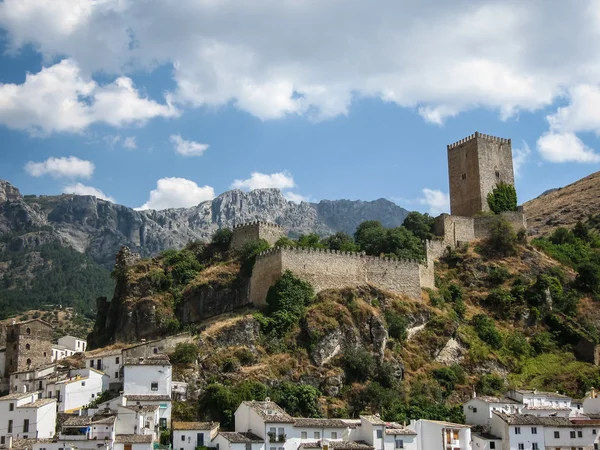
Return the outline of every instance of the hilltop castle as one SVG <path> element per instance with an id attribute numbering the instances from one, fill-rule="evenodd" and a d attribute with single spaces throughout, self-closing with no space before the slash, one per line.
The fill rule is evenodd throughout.
<path id="1" fill-rule="evenodd" d="M 406 260 L 368 256 L 363 253 L 355 253 L 313 249 L 277 247 L 264 252 L 257 258 L 251 278 L 249 300 L 256 305 L 264 304 L 269 287 L 287 270 L 310 282 L 317 292 L 330 288 L 340 288 L 371 284 L 385 290 L 420 298 L 422 288 L 434 288 L 434 261 L 442 256 L 448 246 L 455 247 L 467 242 L 487 237 L 495 216 L 481 214 L 489 211 L 487 196 L 500 182 L 514 185 L 511 140 L 477 133 L 447 146 L 450 192 L 451 215 L 443 214 L 436 218 L 433 230 L 438 239 L 424 242 L 426 261 Z M 247 242 L 254 239 L 264 239 L 273 246 L 279 238 L 286 236 L 281 226 L 265 222 L 257 221 L 237 226 L 233 228 L 232 248 L 240 248 Z M 526 227 L 526 220 L 522 211 L 501 213 L 516 230 Z"/>

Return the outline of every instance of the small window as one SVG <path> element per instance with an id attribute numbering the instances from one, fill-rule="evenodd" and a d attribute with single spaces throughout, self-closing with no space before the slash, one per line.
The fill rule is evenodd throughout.
<path id="1" fill-rule="evenodd" d="M 525 448 L 523 443 L 519 443 L 518 445 L 518 449 L 520 450 L 524 450 Z"/>
<path id="2" fill-rule="evenodd" d="M 597 434 L 597 430 L 596 429 L 592 429 L 592 434 L 595 435 Z"/>
<path id="3" fill-rule="evenodd" d="M 395 443 L 395 448 L 398 449 L 402 449 L 404 448 L 403 441 L 404 440 L 396 440 Z"/>
<path id="4" fill-rule="evenodd" d="M 9 411 L 14 411 L 14 403 L 10 403 L 9 406 Z"/>
<path id="5" fill-rule="evenodd" d="M 515 434 L 519 435 L 520 433 L 521 435 L 521 431 L 520 427 L 515 427 Z"/>
<path id="6" fill-rule="evenodd" d="M 158 383 L 156 382 L 152 382 L 151 385 L 151 390 L 153 391 L 157 391 L 158 389 Z"/>
<path id="7" fill-rule="evenodd" d="M 47 357 L 47 352 L 43 352 L 43 356 L 46 357 Z"/>
<path id="8" fill-rule="evenodd" d="M 23 428 L 23 432 L 29 432 L 29 419 L 24 419 Z"/>
<path id="9" fill-rule="evenodd" d="M 490 450 L 494 450 L 496 449 L 495 444 L 497 443 L 493 442 L 490 442 Z"/>
<path id="10" fill-rule="evenodd" d="M 118 364 L 119 364 L 119 362 L 120 358 L 118 357 L 115 358 L 115 363 Z"/>
<path id="11" fill-rule="evenodd" d="M 320 439 L 320 432 L 315 431 L 314 434 L 314 439 Z"/>
<path id="12" fill-rule="evenodd" d="M 477 413 L 477 408 L 474 408 L 472 409 L 473 413 Z"/>
<path id="13" fill-rule="evenodd" d="M 582 431 L 578 431 L 577 434 L 579 438 L 583 437 L 583 433 Z"/>
<path id="14" fill-rule="evenodd" d="M 305 431 L 301 432 L 301 439 L 307 439 L 307 433 L 308 432 Z"/>
<path id="15" fill-rule="evenodd" d="M 0 436 L 0 445 L 4 445 L 5 443 L 5 436 Z"/>
<path id="16" fill-rule="evenodd" d="M 576 438 L 576 433 L 575 431 L 571 431 L 570 433 L 570 437 L 572 438 Z"/>
<path id="17" fill-rule="evenodd" d="M 376 435 L 378 439 L 381 439 L 382 437 L 382 430 L 378 429 L 380 430 L 376 430 Z"/>
<path id="18" fill-rule="evenodd" d="M 86 384 L 85 380 L 84 382 L 83 380 L 81 383 L 82 386 L 85 386 Z"/>
<path id="19" fill-rule="evenodd" d="M 337 439 L 337 432 L 331 432 L 331 439 Z"/>
<path id="20" fill-rule="evenodd" d="M 554 437 L 555 439 L 559 439 L 560 437 L 560 432 L 558 431 L 554 431 Z"/>
<path id="21" fill-rule="evenodd" d="M 27 366 L 28 365 L 31 365 L 31 360 L 29 357 L 26 361 Z"/>
<path id="22" fill-rule="evenodd" d="M 185 435 L 182 435 L 181 437 L 181 441 L 185 441 Z"/>
<path id="23" fill-rule="evenodd" d="M 115 378 L 119 378 L 119 373 L 117 372 L 115 372 Z"/>
<path id="24" fill-rule="evenodd" d="M 90 363 L 90 368 L 94 368 L 94 360 L 91 360 Z"/>
<path id="25" fill-rule="evenodd" d="M 532 442 L 532 450 L 539 450 L 538 444 L 534 442 L 533 444 Z"/>
<path id="26" fill-rule="evenodd" d="M 156 348 L 153 348 L 153 353 L 156 354 L 158 353 L 158 348 L 154 347 Z"/>
<path id="27" fill-rule="evenodd" d="M 594 450 L 599 450 L 599 444 L 595 443 L 594 446 Z"/>
<path id="28" fill-rule="evenodd" d="M 245 446 L 245 450 L 252 450 L 252 444 L 250 443 L 246 443 Z"/>
<path id="29" fill-rule="evenodd" d="M 29 328 L 26 329 L 26 334 L 30 335 L 31 333 L 31 329 Z"/>
<path id="30" fill-rule="evenodd" d="M 91 396 L 91 398 L 94 398 L 95 396 L 96 395 L 92 393 Z"/>
<path id="31" fill-rule="evenodd" d="M 537 434 L 537 429 L 536 427 L 532 427 L 531 429 L 531 433 L 533 434 Z"/>
<path id="32" fill-rule="evenodd" d="M 25 350 L 30 350 L 31 348 L 30 344 L 26 344 L 25 348 L 27 349 Z"/>
<path id="33" fill-rule="evenodd" d="M 497 171 L 495 173 L 496 178 L 499 178 L 500 177 L 500 173 L 501 172 Z"/>
<path id="34" fill-rule="evenodd" d="M 466 173 L 463 173 L 461 176 L 462 180 L 466 180 Z"/>
<path id="35" fill-rule="evenodd" d="M 9 420 L 8 422 L 8 426 L 7 431 L 8 433 L 12 433 L 13 429 L 13 420 Z"/>

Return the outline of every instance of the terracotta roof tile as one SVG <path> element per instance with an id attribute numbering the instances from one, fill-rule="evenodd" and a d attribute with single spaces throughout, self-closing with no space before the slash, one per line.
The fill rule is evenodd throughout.
<path id="1" fill-rule="evenodd" d="M 211 430 L 218 427 L 220 423 L 214 422 L 194 422 L 172 421 L 172 430 Z"/>

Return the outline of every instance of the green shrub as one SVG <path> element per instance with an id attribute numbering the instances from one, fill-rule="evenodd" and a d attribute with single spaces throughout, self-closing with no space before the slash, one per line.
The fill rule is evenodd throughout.
<path id="1" fill-rule="evenodd" d="M 413 235 L 422 240 L 429 240 L 433 238 L 433 234 L 432 232 L 435 219 L 428 214 L 427 213 L 423 214 L 418 212 L 413 211 L 408 214 L 403 223 L 402 226 L 411 231 Z"/>
<path id="2" fill-rule="evenodd" d="M 501 265 L 495 265 L 489 268 L 488 275 L 488 280 L 491 284 L 496 286 L 502 284 L 509 279 L 511 275 L 507 268 Z"/>
<path id="3" fill-rule="evenodd" d="M 453 391 L 457 385 L 464 383 L 466 379 L 466 375 L 463 368 L 458 364 L 454 364 L 448 367 L 444 367 L 434 370 L 433 376 L 442 387 L 447 391 Z"/>
<path id="4" fill-rule="evenodd" d="M 230 372 L 234 372 L 238 370 L 240 366 L 240 363 L 238 359 L 234 357 L 228 357 L 223 361 L 222 368 L 223 372 L 230 373 Z"/>
<path id="5" fill-rule="evenodd" d="M 578 287 L 585 292 L 596 293 L 600 292 L 600 265 L 590 262 L 581 264 L 578 268 L 578 273 L 575 282 Z"/>
<path id="6" fill-rule="evenodd" d="M 483 395 L 497 395 L 503 393 L 505 386 L 505 379 L 495 374 L 486 374 L 481 376 L 476 384 L 476 390 L 478 394 Z"/>
<path id="7" fill-rule="evenodd" d="M 235 357 L 239 360 L 240 364 L 244 365 L 244 366 L 253 364 L 255 361 L 255 357 L 251 350 L 245 347 L 241 348 L 240 348 L 235 351 Z"/>
<path id="8" fill-rule="evenodd" d="M 269 249 L 270 247 L 269 243 L 263 239 L 259 239 L 255 240 L 252 240 L 246 243 L 241 250 L 242 267 L 242 271 L 249 276 L 252 272 L 252 270 L 256 260 L 256 257 L 261 253 Z"/>
<path id="9" fill-rule="evenodd" d="M 396 312 L 391 310 L 388 310 L 383 313 L 388 326 L 388 330 L 389 336 L 401 342 L 406 341 L 407 337 L 407 329 L 408 323 L 405 317 L 402 316 Z"/>
<path id="10" fill-rule="evenodd" d="M 497 313 L 500 318 L 507 319 L 511 316 L 514 311 L 513 307 L 516 302 L 516 300 L 512 293 L 504 289 L 494 289 L 488 295 L 485 300 L 485 304 L 491 309 Z M 521 286 L 518 287 L 522 288 Z"/>
<path id="11" fill-rule="evenodd" d="M 532 353 L 532 349 L 529 343 L 523 334 L 517 331 L 515 331 L 507 334 L 505 342 L 506 347 L 515 357 L 519 358 L 528 356 Z"/>
<path id="12" fill-rule="evenodd" d="M 487 202 L 490 209 L 492 211 L 496 214 L 506 211 L 517 211 L 517 196 L 515 186 L 501 182 L 487 195 Z"/>
<path id="13" fill-rule="evenodd" d="M 490 227 L 490 233 L 486 243 L 487 243 L 487 249 L 493 254 L 504 256 L 511 256 L 517 254 L 517 236 L 510 223 L 503 216 L 499 216 L 495 218 Z"/>
<path id="14" fill-rule="evenodd" d="M 330 236 L 323 240 L 324 245 L 328 248 L 332 250 L 342 251 L 347 252 L 357 252 L 359 249 L 357 244 L 353 240 L 352 236 L 342 232 L 338 232 L 331 236 Z"/>
<path id="15" fill-rule="evenodd" d="M 312 386 L 304 384 L 300 384 L 284 382 L 268 391 L 272 401 L 273 401 L 283 408 L 285 411 L 294 416 L 307 417 L 313 417 L 317 418 L 323 416 L 319 403 L 319 398 L 322 394 L 319 390 Z"/>
<path id="16" fill-rule="evenodd" d="M 472 318 L 472 324 L 479 338 L 495 349 L 500 349 L 502 346 L 502 337 L 500 333 L 497 329 L 493 319 L 484 314 L 478 314 Z"/>
<path id="17" fill-rule="evenodd" d="M 555 339 L 552 333 L 545 331 L 535 333 L 531 340 L 531 345 L 536 354 L 548 353 L 554 351 L 557 347 Z"/>
<path id="18" fill-rule="evenodd" d="M 171 360 L 176 363 L 188 364 L 196 362 L 199 352 L 198 346 L 192 343 L 178 343 L 175 348 L 174 352 L 171 356 Z"/>
<path id="19" fill-rule="evenodd" d="M 230 244 L 233 237 L 233 233 L 231 229 L 227 228 L 221 228 L 215 232 L 211 239 L 211 243 L 217 250 L 221 251 L 225 251 L 229 249 Z"/>
<path id="20" fill-rule="evenodd" d="M 169 290 L 171 286 L 172 282 L 172 278 L 166 275 L 162 269 L 154 269 L 147 273 L 145 277 L 149 283 L 156 292 L 161 292 Z"/>
<path id="21" fill-rule="evenodd" d="M 362 347 L 357 347 L 355 348 L 349 347 L 344 351 L 343 358 L 343 365 L 346 376 L 346 380 L 348 383 L 357 382 L 364 382 L 371 378 L 372 378 L 374 369 L 376 366 L 374 359 L 370 352 Z"/>

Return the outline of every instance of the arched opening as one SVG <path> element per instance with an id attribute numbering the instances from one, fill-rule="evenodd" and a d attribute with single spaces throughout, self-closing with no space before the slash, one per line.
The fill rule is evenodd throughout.
<path id="1" fill-rule="evenodd" d="M 31 360 L 29 357 L 26 361 L 26 363 L 28 366 L 31 365 Z"/>
<path id="2" fill-rule="evenodd" d="M 30 350 L 31 348 L 30 344 L 26 344 L 26 350 Z"/>
<path id="3" fill-rule="evenodd" d="M 29 328 L 26 329 L 26 334 L 30 335 L 31 333 L 31 329 Z"/>

